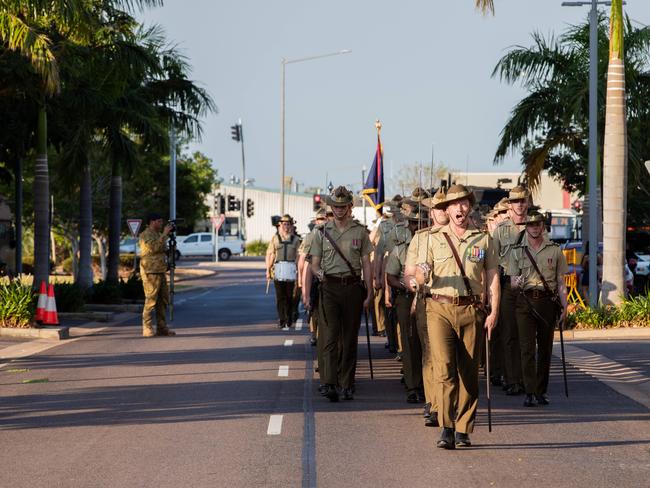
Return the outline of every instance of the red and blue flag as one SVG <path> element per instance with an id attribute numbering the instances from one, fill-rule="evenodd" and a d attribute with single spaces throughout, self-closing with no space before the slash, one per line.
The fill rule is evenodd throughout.
<path id="1" fill-rule="evenodd" d="M 369 174 L 362 191 L 362 195 L 377 212 L 380 212 L 385 200 L 384 185 L 384 177 L 383 150 L 379 133 L 377 134 L 377 147 L 372 166 L 371 166 Z"/>

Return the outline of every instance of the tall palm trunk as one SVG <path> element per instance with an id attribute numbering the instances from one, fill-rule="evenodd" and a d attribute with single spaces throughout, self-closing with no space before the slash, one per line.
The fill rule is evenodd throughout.
<path id="1" fill-rule="evenodd" d="M 113 161 L 110 191 L 109 212 L 109 234 L 108 245 L 109 251 L 108 264 L 107 281 L 117 282 L 119 278 L 119 248 L 121 224 L 122 198 L 122 178 L 120 164 Z"/>
<path id="2" fill-rule="evenodd" d="M 92 189 L 90 165 L 87 160 L 83 167 L 83 171 L 80 189 L 80 205 L 79 209 L 80 213 L 79 222 L 79 264 L 76 282 L 82 289 L 87 289 L 91 287 L 93 283 L 93 277 L 91 256 L 92 242 Z"/>
<path id="3" fill-rule="evenodd" d="M 620 302 L 625 291 L 624 276 L 626 217 L 627 166 L 627 145 L 623 29 L 622 0 L 613 0 L 610 23 L 610 55 L 607 82 L 606 113 L 604 145 L 603 186 L 603 245 L 604 249 L 603 264 L 602 299 L 603 304 L 616 304 Z"/>
<path id="4" fill-rule="evenodd" d="M 39 108 L 37 130 L 37 154 L 35 163 L 33 188 L 34 192 L 34 279 L 33 286 L 37 289 L 42 281 L 48 282 L 49 276 L 49 178 L 47 147 L 47 114 L 44 104 Z"/>

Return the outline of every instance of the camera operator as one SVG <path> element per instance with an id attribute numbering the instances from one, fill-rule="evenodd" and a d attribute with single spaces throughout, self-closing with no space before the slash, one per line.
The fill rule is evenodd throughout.
<path id="1" fill-rule="evenodd" d="M 145 302 L 143 312 L 143 337 L 164 336 L 175 336 L 175 332 L 169 329 L 166 323 L 166 310 L 169 303 L 169 289 L 166 276 L 167 267 L 166 252 L 167 238 L 174 229 L 173 223 L 167 224 L 163 229 L 163 219 L 161 215 L 156 213 L 150 213 L 147 218 L 147 226 L 139 237 L 139 244 L 141 252 L 140 270 L 145 296 Z M 154 309 L 156 314 L 156 330 L 153 326 L 153 315 Z"/>

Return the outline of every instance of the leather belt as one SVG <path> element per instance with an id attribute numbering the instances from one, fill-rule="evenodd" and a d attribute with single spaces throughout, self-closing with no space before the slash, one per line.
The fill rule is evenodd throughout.
<path id="1" fill-rule="evenodd" d="M 433 293 L 428 293 L 427 297 L 435 301 L 442 303 L 457 305 L 459 306 L 472 305 L 480 302 L 480 296 L 476 295 L 466 296 L 457 296 L 455 297 Z"/>
<path id="2" fill-rule="evenodd" d="M 530 290 L 525 290 L 523 293 L 529 298 L 537 300 L 537 299 L 550 298 L 553 296 L 544 290 L 534 289 L 528 289 Z"/>
<path id="3" fill-rule="evenodd" d="M 325 283 L 334 283 L 344 285 L 352 284 L 356 284 L 360 283 L 360 278 L 353 276 L 347 276 L 339 277 L 331 275 L 325 275 Z"/>

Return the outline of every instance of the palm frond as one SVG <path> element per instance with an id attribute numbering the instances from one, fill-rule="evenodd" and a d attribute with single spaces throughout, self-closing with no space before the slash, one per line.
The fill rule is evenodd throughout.
<path id="1" fill-rule="evenodd" d="M 492 0 L 476 0 L 475 3 L 476 8 L 482 12 L 484 14 L 485 14 L 489 13 L 494 14 L 495 11 L 494 6 L 494 1 Z"/>

